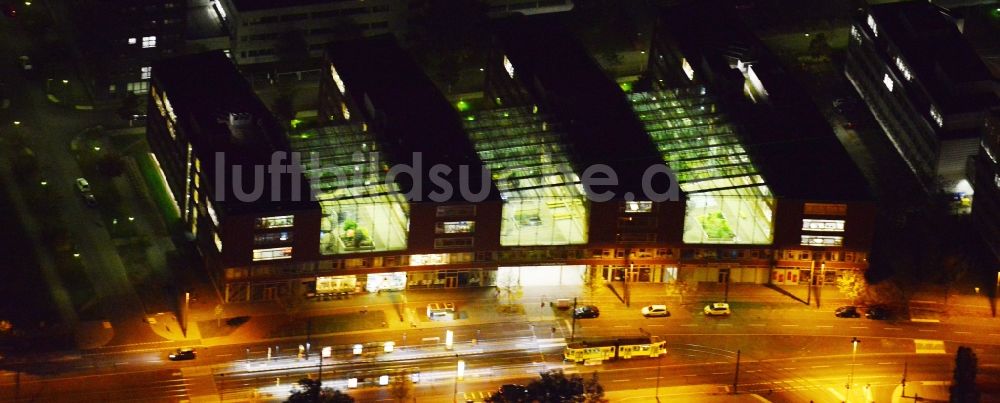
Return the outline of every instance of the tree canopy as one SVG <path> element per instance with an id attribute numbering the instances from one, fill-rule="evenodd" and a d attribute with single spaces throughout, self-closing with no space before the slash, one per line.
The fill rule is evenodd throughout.
<path id="1" fill-rule="evenodd" d="M 561 370 L 552 370 L 540 373 L 540 378 L 535 380 L 526 386 L 527 395 L 522 398 L 496 394 L 490 397 L 487 402 L 495 403 L 516 402 L 563 403 L 604 403 L 608 401 L 604 397 L 604 388 L 599 382 L 597 373 L 595 371 L 590 378 L 586 380 L 578 374 L 567 375 Z"/>
<path id="2" fill-rule="evenodd" d="M 292 392 L 286 401 L 288 403 L 353 403 L 355 400 L 350 396 L 338 390 L 331 388 L 321 388 L 320 381 L 307 378 L 303 378 L 293 387 Z"/>

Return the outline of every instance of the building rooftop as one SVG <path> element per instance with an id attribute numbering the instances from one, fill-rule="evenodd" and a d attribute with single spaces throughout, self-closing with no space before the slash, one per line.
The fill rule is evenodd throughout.
<path id="1" fill-rule="evenodd" d="M 987 106 L 997 104 L 997 99 L 991 88 L 963 88 L 964 85 L 993 81 L 993 77 L 986 65 L 964 37 L 946 11 L 931 3 L 924 1 L 908 1 L 870 6 L 869 13 L 873 18 L 879 35 L 887 38 L 898 51 L 904 63 L 945 114 L 968 111 L 980 111 Z M 859 23 L 868 26 L 865 15 Z"/>
<path id="2" fill-rule="evenodd" d="M 717 95 L 718 106 L 738 128 L 739 137 L 751 160 L 775 196 L 786 198 L 839 201 L 866 200 L 871 198 L 866 181 L 857 168 L 829 124 L 809 98 L 807 94 L 781 66 L 773 55 L 723 3 L 700 2 L 695 4 L 666 9 L 661 14 L 660 29 L 665 30 L 678 44 L 696 71 L 695 77 L 705 80 L 708 92 Z M 762 90 L 751 90 L 758 94 L 755 100 L 749 99 L 745 88 L 752 88 L 754 80 Z M 716 22 L 712 24 L 703 24 L 709 20 Z"/>
<path id="3" fill-rule="evenodd" d="M 270 9 L 289 8 L 326 3 L 345 2 L 345 0 L 231 0 L 234 7 L 240 11 L 254 11 Z M 359 2 L 363 4 L 363 0 Z"/>
<path id="4" fill-rule="evenodd" d="M 300 176 L 300 186 L 293 186 L 292 174 L 284 174 L 277 190 L 268 176 L 259 183 L 263 190 L 261 196 L 249 201 L 240 201 L 234 190 L 234 169 L 239 169 L 244 194 L 254 188 L 254 167 L 271 165 L 272 154 L 277 151 L 290 151 L 287 139 L 283 130 L 232 63 L 220 50 L 206 53 L 181 56 L 154 62 L 152 66 L 152 74 L 158 92 L 153 95 L 163 97 L 165 112 L 175 115 L 177 123 L 189 138 L 192 150 L 199 160 L 204 179 L 208 182 L 202 191 L 209 190 L 216 209 L 231 212 L 283 211 L 311 208 L 317 206 L 309 201 L 309 183 Z M 219 178 L 215 174 L 218 163 L 226 172 L 222 201 L 216 196 Z M 221 156 L 223 161 L 216 160 Z"/>
<path id="5" fill-rule="evenodd" d="M 336 43 L 329 45 L 327 54 L 353 103 L 361 110 L 357 111 L 370 126 L 388 159 L 395 164 L 414 164 L 414 153 L 420 153 L 422 169 L 422 200 L 429 200 L 428 195 L 440 188 L 430 180 L 427 170 L 437 163 L 452 167 L 452 173 L 442 176 L 453 186 L 454 192 L 452 199 L 456 201 L 461 199 L 458 189 L 463 186 L 475 193 L 485 186 L 491 187 L 490 199 L 499 200 L 499 193 L 491 181 L 485 184 L 481 182 L 483 164 L 465 133 L 458 113 L 425 74 L 422 69 L 390 34 Z M 405 191 L 412 189 L 409 175 L 400 175 L 397 180 Z M 469 166 L 468 183 L 460 183 L 459 166 Z"/>
<path id="6" fill-rule="evenodd" d="M 576 172 L 583 172 L 586 168 L 599 164 L 607 164 L 618 174 L 619 186 L 613 191 L 619 199 L 629 191 L 639 199 L 643 198 L 641 180 L 647 168 L 663 162 L 633 111 L 623 91 L 600 67 L 577 39 L 563 27 L 558 14 L 527 17 L 514 17 L 497 23 L 496 35 L 500 47 L 512 66 L 513 76 L 533 97 L 543 111 L 558 119 L 566 133 L 565 142 L 576 164 Z M 669 184 L 660 187 L 658 183 L 657 191 L 664 192 Z M 602 192 L 608 188 L 597 188 Z"/>

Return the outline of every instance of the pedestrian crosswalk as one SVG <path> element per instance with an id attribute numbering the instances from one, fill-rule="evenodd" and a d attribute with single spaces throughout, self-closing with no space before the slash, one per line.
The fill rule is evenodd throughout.
<path id="1" fill-rule="evenodd" d="M 915 339 L 914 341 L 916 354 L 946 354 L 944 343 L 942 340 Z"/>
<path id="2" fill-rule="evenodd" d="M 492 392 L 486 391 L 481 391 L 477 392 L 462 392 L 461 395 L 465 402 L 485 402 L 492 394 Z"/>

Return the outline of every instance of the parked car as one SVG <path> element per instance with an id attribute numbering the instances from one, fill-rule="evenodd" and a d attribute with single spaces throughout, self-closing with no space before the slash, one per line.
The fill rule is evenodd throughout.
<path id="1" fill-rule="evenodd" d="M 835 316 L 843 318 L 858 318 L 861 316 L 859 311 L 856 306 L 843 306 L 835 309 Z"/>
<path id="2" fill-rule="evenodd" d="M 196 358 L 196 353 L 193 348 L 178 348 L 175 352 L 168 355 L 168 360 L 175 361 L 192 360 Z"/>
<path id="3" fill-rule="evenodd" d="M 26 71 L 32 70 L 33 66 L 31 62 L 29 57 L 27 56 L 22 55 L 17 58 L 18 63 L 21 68 Z"/>
<path id="4" fill-rule="evenodd" d="M 75 186 L 78 191 L 83 194 L 90 193 L 91 189 L 89 183 L 86 179 L 81 177 L 75 180 Z"/>
<path id="5" fill-rule="evenodd" d="M 642 308 L 641 311 L 642 315 L 646 317 L 667 317 L 671 315 L 666 305 L 650 305 Z"/>
<path id="6" fill-rule="evenodd" d="M 866 318 L 874 320 L 888 320 L 891 316 L 891 310 L 887 306 L 881 305 L 874 305 L 869 307 L 865 315 Z"/>
<path id="7" fill-rule="evenodd" d="M 704 307 L 704 314 L 710 316 L 721 316 L 730 315 L 731 313 L 730 307 L 728 303 L 721 302 L 717 303 L 710 304 Z"/>
<path id="8" fill-rule="evenodd" d="M 600 313 L 598 307 L 591 305 L 587 305 L 576 308 L 576 309 L 573 313 L 573 317 L 578 319 L 587 318 L 598 318 Z"/>

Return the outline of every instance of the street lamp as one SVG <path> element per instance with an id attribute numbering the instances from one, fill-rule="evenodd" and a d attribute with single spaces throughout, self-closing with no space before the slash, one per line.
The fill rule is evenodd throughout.
<path id="1" fill-rule="evenodd" d="M 860 341 L 857 337 L 853 337 L 851 341 L 852 345 L 852 361 L 847 386 L 846 384 L 847 394 L 845 399 L 845 403 L 850 401 L 851 387 L 853 383 L 854 369 L 856 358 L 856 354 Z"/>

